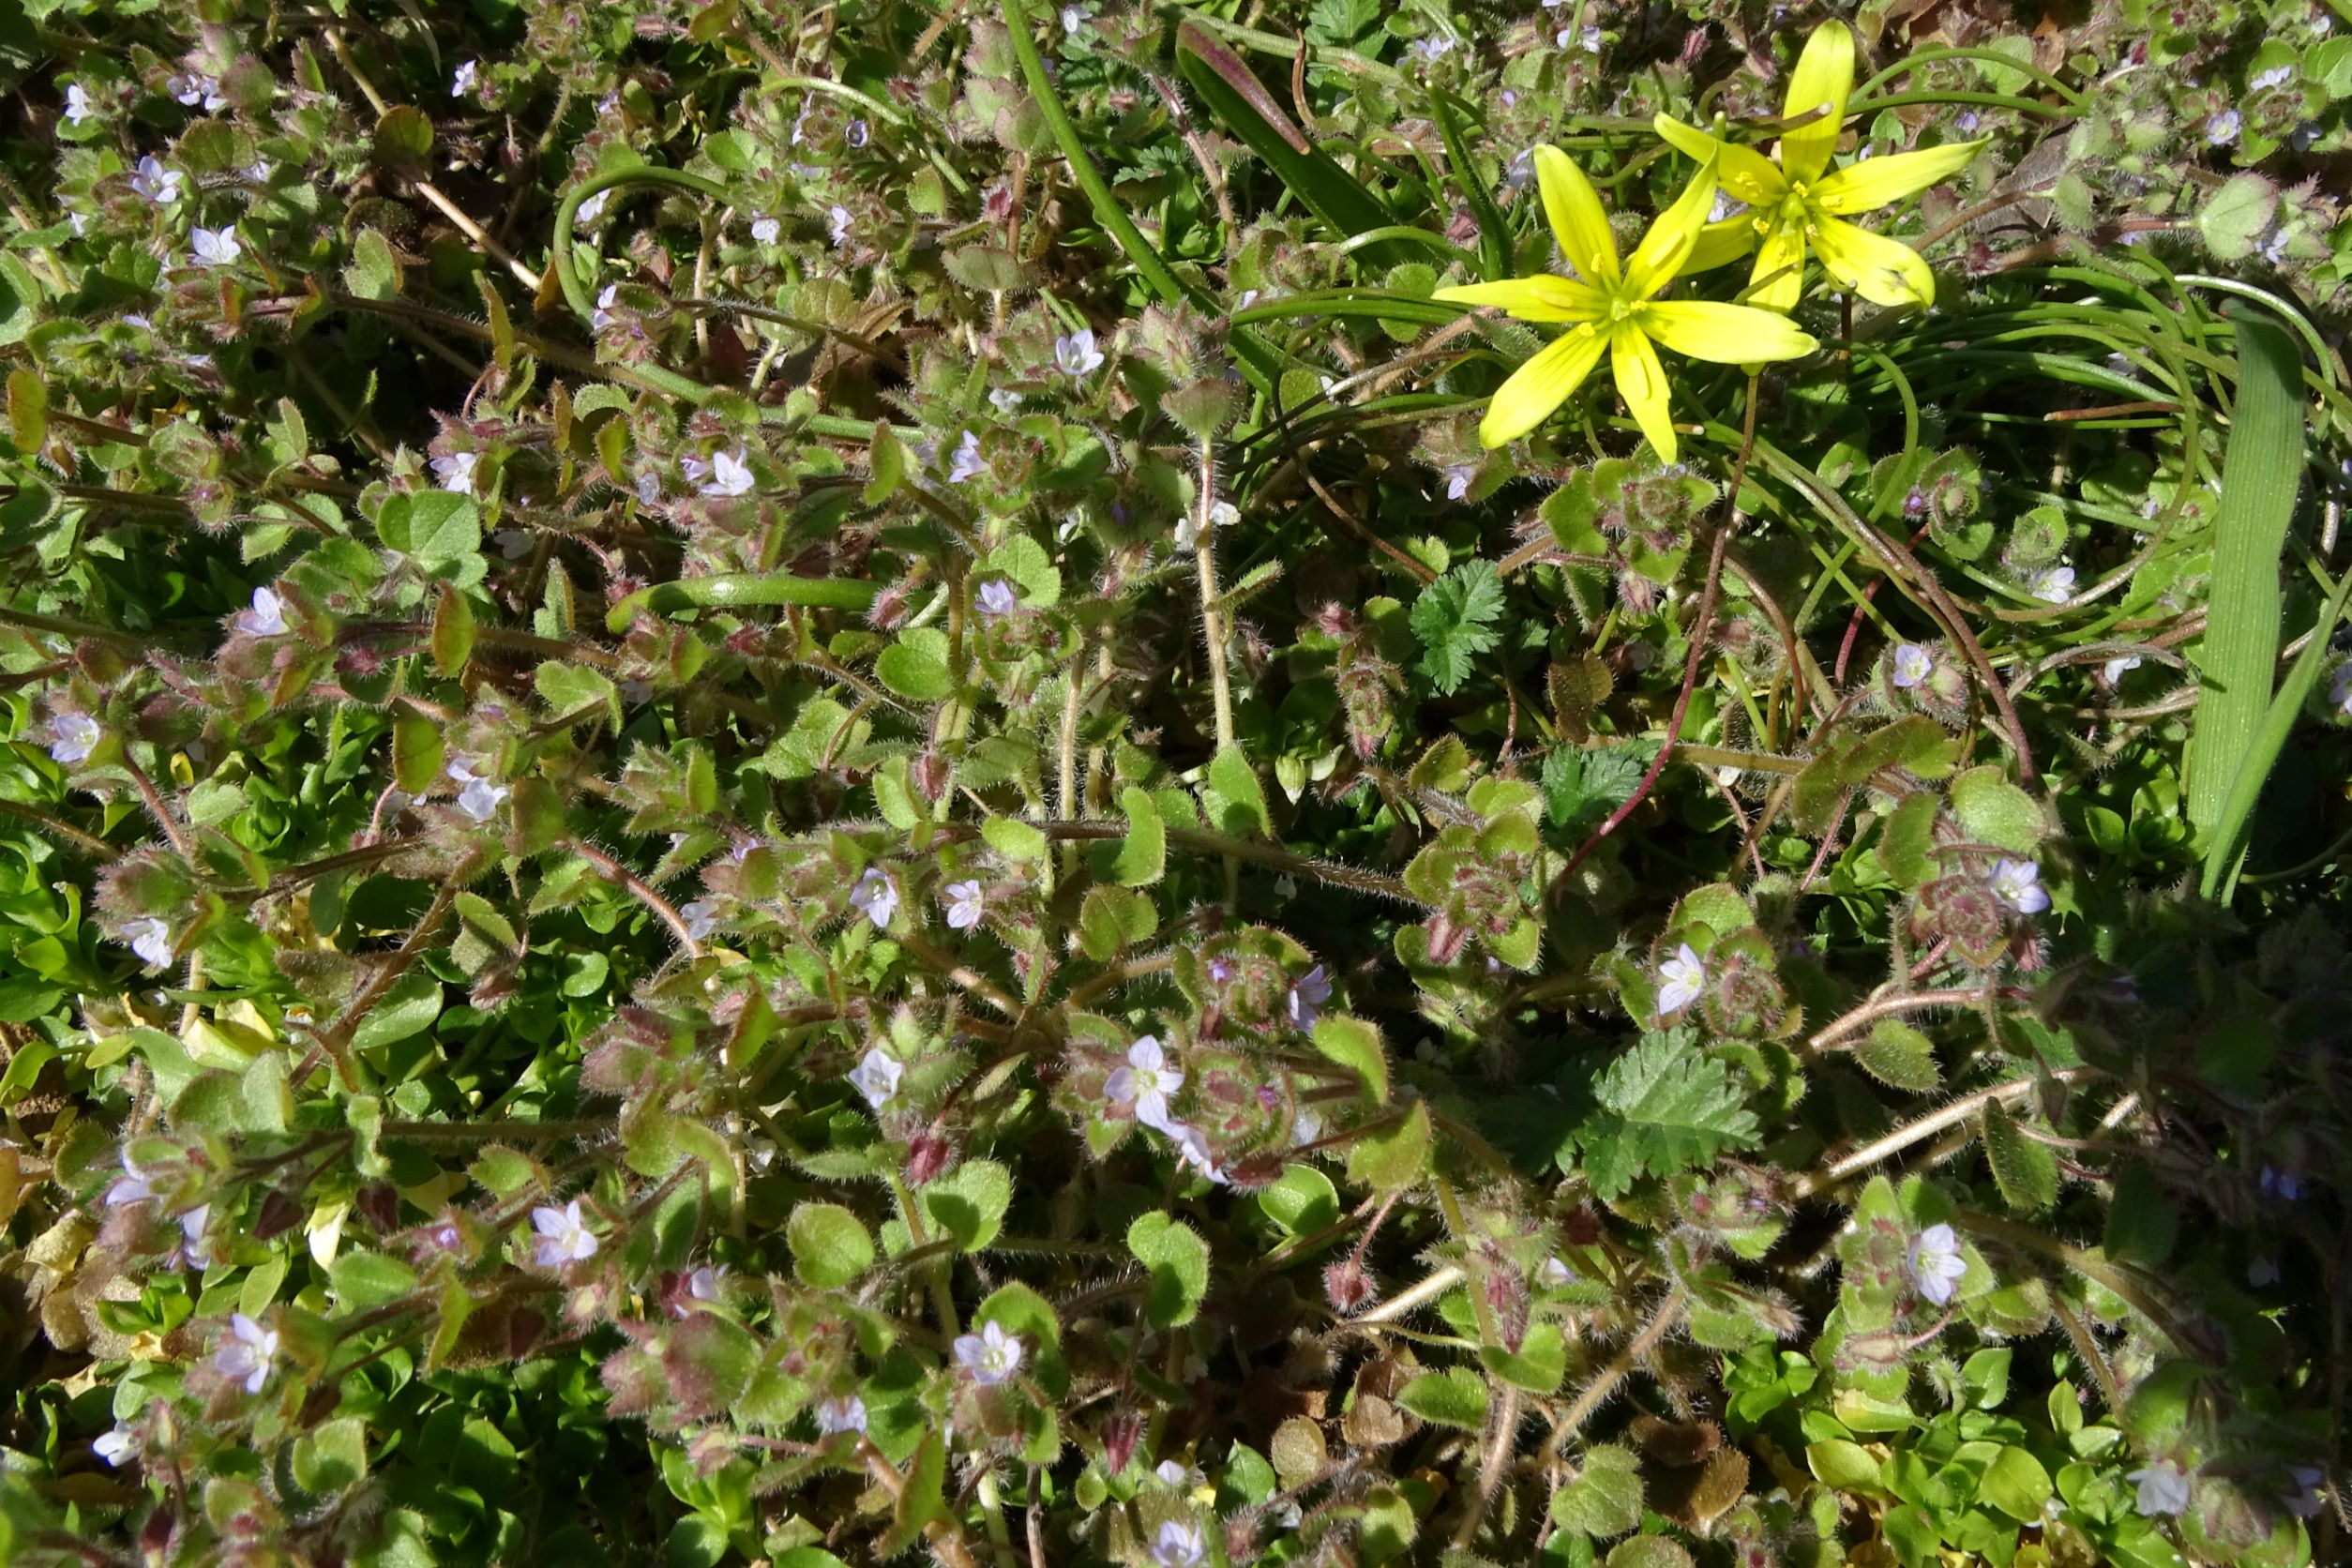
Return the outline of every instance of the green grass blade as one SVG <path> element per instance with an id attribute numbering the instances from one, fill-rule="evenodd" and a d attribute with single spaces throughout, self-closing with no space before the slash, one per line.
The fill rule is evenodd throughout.
<path id="1" fill-rule="evenodd" d="M 2304 460 L 2305 421 L 2299 358 L 2294 343 L 2282 329 L 2253 314 L 2236 312 L 2239 346 L 2238 389 L 2215 525 L 2208 628 L 2199 663 L 2203 687 L 2193 723 L 2188 756 L 2190 822 L 2208 841 L 2209 881 L 2224 847 L 2219 828 L 2239 773 L 2258 761 L 2266 773 L 2270 759 L 2256 759 L 2254 745 L 2269 711 L 2284 608 L 2280 574 L 2285 534 L 2294 507 Z"/>
<path id="2" fill-rule="evenodd" d="M 2243 842 L 2265 783 L 2329 656 L 2329 640 L 2352 593 L 2352 570 L 2346 570 L 2328 600 L 2303 649 L 2268 709 L 2251 747 L 2238 769 L 2205 861 L 2201 882 L 2201 895 L 2209 898 L 2223 886 L 2224 875 L 2234 891 Z"/>
<path id="3" fill-rule="evenodd" d="M 1214 117 L 1245 143 L 1321 221 L 1343 235 L 1353 236 L 1394 225 L 1395 219 L 1372 192 L 1295 128 L 1239 56 L 1187 23 L 1177 35 L 1177 61 L 1181 72 Z M 1393 241 L 1364 247 L 1364 260 L 1377 266 L 1392 265 L 1405 257 Z"/>
<path id="4" fill-rule="evenodd" d="M 1483 279 L 1495 282 L 1510 278 L 1509 230 L 1472 157 L 1448 94 L 1435 89 L 1429 94 L 1433 115 L 1446 147 L 1448 164 L 1480 230 L 1478 264 Z"/>

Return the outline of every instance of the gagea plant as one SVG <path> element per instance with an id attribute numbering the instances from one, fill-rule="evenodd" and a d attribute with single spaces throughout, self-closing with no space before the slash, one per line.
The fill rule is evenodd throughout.
<path id="1" fill-rule="evenodd" d="M 1394 1565 L 2292 1567 L 2342 1556 L 2352 733 L 2342 159 L 2352 37 L 2313 0 L 2054 13 L 2028 30 L 1963 8 L 1156 4 L 969 7 L 692 0 L 128 4 L 36 0 L 0 32 L 10 95 L 0 265 L 0 1560 L 12 1564 Z"/>

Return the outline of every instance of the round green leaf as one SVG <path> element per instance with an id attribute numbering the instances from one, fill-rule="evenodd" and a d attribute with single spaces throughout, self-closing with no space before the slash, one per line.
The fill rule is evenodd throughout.
<path id="1" fill-rule="evenodd" d="M 805 1283 L 820 1289 L 838 1288 L 854 1280 L 870 1268 L 876 1257 L 873 1240 L 865 1224 L 847 1208 L 828 1202 L 803 1202 L 794 1209 L 788 1221 L 787 1235 L 797 1276 Z"/>

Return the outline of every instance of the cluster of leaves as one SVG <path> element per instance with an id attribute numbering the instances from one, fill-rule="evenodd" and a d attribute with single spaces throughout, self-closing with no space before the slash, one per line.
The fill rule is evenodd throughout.
<path id="1" fill-rule="evenodd" d="M 1965 7 L 1864 5 L 1847 163 L 1985 137 L 1983 154 L 1884 221 L 1937 267 L 1932 309 L 1875 309 L 1801 271 L 1791 309 L 1815 350 L 1771 369 L 1676 365 L 1677 462 L 1597 383 L 1506 449 L 1480 443 L 1481 411 L 1541 338 L 1438 297 L 1557 264 L 1529 150 L 1557 145 L 1629 215 L 1684 188 L 1653 116 L 1769 143 L 1796 39 L 1767 7 L 1125 6 L 796 8 L 766 0 L 476 0 L 467 8 L 38 0 L 0 26 L 0 68 L 19 103 L 0 274 L 8 430 L 0 448 L 1 1556 L 9 1561 L 719 1561 L 1706 1563 L 2298 1563 L 2337 1549 L 2342 1341 L 2350 674 L 2334 650 L 2352 383 L 2336 350 L 2352 243 L 2322 171 L 2344 149 L 2352 45 L 2314 0 L 2123 8 L 2024 34 Z M 1726 304 L 1751 281 L 1729 267 L 1671 288 Z"/>

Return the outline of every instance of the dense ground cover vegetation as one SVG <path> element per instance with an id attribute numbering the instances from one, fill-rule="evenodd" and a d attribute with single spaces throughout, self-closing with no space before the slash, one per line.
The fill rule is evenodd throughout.
<path id="1" fill-rule="evenodd" d="M 1896 0 L 1849 9 L 1651 3 L 782 4 L 782 0 L 31 0 L 0 24 L 9 104 L 0 265 L 0 1559 L 18 1563 L 940 1563 L 2297 1564 L 2343 1550 L 2352 735 L 2344 191 L 2352 13 L 2318 0 L 2033 8 Z"/>

